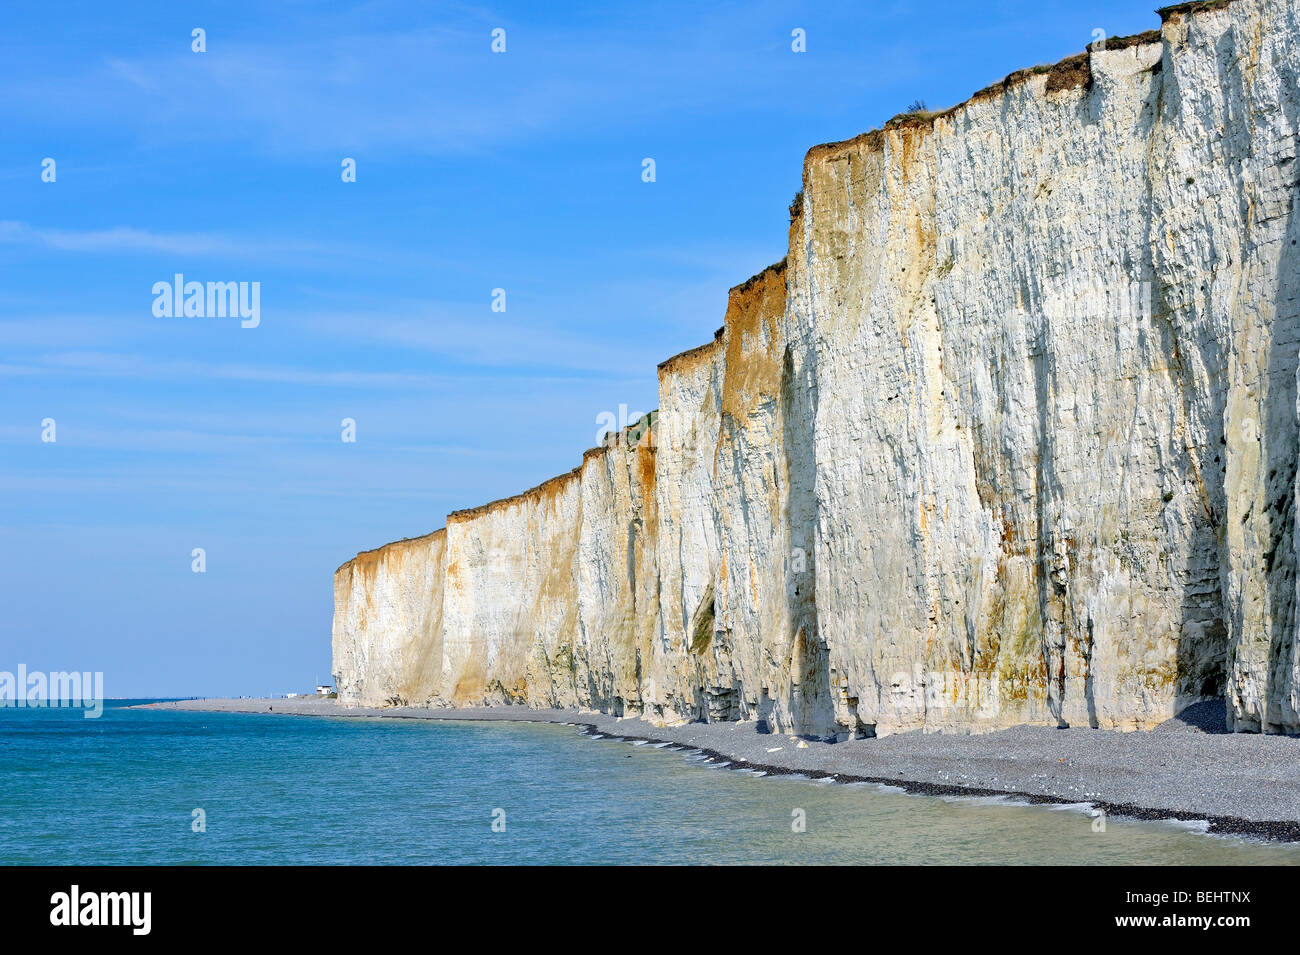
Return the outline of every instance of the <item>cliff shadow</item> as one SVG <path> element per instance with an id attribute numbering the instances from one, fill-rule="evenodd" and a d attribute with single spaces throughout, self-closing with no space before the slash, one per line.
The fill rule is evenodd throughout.
<path id="1" fill-rule="evenodd" d="M 786 525 L 786 599 L 789 612 L 783 644 L 789 646 L 789 707 L 793 733 L 819 737 L 836 734 L 828 647 L 820 636 L 817 623 L 815 566 L 817 509 L 816 496 L 816 447 L 814 427 L 817 397 L 812 367 L 796 368 L 791 348 L 787 344 L 782 361 L 780 400 L 782 411 L 781 431 L 785 458 L 786 494 L 784 514 Z M 811 360 L 812 349 L 805 351 L 805 361 Z"/>
<path id="2" fill-rule="evenodd" d="M 1296 710 L 1297 684 L 1297 554 L 1297 458 L 1300 453 L 1300 407 L 1297 403 L 1300 367 L 1300 228 L 1296 214 L 1297 192 L 1300 187 L 1300 136 L 1292 134 L 1289 156 L 1278 161 L 1279 190 L 1284 189 L 1288 198 L 1276 273 L 1277 293 L 1267 363 L 1267 403 L 1261 435 L 1265 464 L 1261 465 L 1264 480 L 1268 533 L 1263 560 L 1271 612 L 1267 679 L 1264 699 L 1262 728 L 1267 732 L 1300 733 L 1300 713 Z M 1297 105 L 1294 98 L 1282 97 L 1288 128 L 1297 130 Z"/>

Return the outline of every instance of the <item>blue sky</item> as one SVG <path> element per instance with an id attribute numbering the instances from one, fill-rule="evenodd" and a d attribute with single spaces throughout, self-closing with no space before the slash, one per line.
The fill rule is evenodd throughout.
<path id="1" fill-rule="evenodd" d="M 874 128 L 918 98 L 939 109 L 1017 69 L 1081 51 L 1098 27 L 1115 36 L 1158 27 L 1151 2 L 775 3 L 502 4 L 250 2 L 168 4 L 123 2 L 6 5 L 0 38 L 0 585 L 0 669 L 103 670 L 108 696 L 267 694 L 301 690 L 330 673 L 331 572 L 357 551 L 440 527 L 446 512 L 514 493 L 575 466 L 595 440 L 599 413 L 655 408 L 656 362 L 707 340 L 722 321 L 727 289 L 785 255 L 787 212 L 807 148 Z M 180 271 L 190 280 L 260 282 L 261 325 L 245 329 L 235 319 L 154 317 L 152 286 Z M 341 182 L 342 158 L 357 160 L 357 182 Z M 491 53 L 491 30 L 506 29 L 506 53 Z M 357 420 L 356 443 L 340 440 L 342 418 Z M 207 573 L 191 572 L 193 548 L 206 549 Z M 791 52 L 792 29 L 806 30 L 807 53 Z M 657 181 L 642 182 L 642 158 L 655 158 Z M 40 441 L 44 418 L 56 420 L 56 443 Z M 206 53 L 191 51 L 193 28 L 206 30 Z M 492 289 L 506 289 L 506 311 L 491 311 Z M 56 181 L 41 181 L 43 158 L 55 159 Z"/>

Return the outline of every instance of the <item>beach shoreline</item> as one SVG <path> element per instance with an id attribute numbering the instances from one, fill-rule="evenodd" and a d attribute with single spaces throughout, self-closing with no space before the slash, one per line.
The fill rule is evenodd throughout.
<path id="1" fill-rule="evenodd" d="M 1201 704 L 1152 730 L 1125 733 L 1109 730 L 1023 726 L 980 735 L 910 733 L 833 743 L 762 732 L 754 722 L 697 723 L 661 727 L 635 717 L 616 717 L 596 712 L 507 706 L 466 708 L 350 707 L 319 697 L 263 699 L 195 699 L 142 704 L 132 708 L 271 715 L 485 722 L 504 721 L 552 723 L 582 727 L 594 737 L 668 744 L 699 751 L 706 759 L 759 773 L 886 785 L 915 795 L 1004 799 L 1038 805 L 1066 805 L 1115 817 L 1144 820 L 1177 820 L 1212 833 L 1300 843 L 1300 737 L 1226 733 L 1216 718 L 1215 704 Z"/>

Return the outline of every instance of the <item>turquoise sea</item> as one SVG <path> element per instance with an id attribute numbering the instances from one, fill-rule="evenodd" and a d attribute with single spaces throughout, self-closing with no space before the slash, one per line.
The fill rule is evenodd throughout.
<path id="1" fill-rule="evenodd" d="M 1300 863 L 1300 848 L 1209 836 L 1170 824 L 1108 820 L 1105 832 L 1094 832 L 1090 818 L 1074 811 L 911 796 L 876 788 L 767 777 L 708 767 L 684 752 L 583 737 L 575 727 L 516 723 L 457 723 L 130 710 L 127 701 L 110 701 L 100 719 L 84 719 L 79 710 L 0 708 L 0 864 L 835 863 L 1018 863 L 1257 864 Z"/>

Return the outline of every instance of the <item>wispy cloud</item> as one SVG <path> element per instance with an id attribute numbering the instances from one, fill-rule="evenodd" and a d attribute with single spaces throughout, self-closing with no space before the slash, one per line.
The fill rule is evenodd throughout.
<path id="1" fill-rule="evenodd" d="M 335 371 L 285 365 L 211 362 L 135 354 L 71 350 L 44 354 L 26 364 L 12 363 L 0 364 L 0 375 L 21 376 L 69 374 L 152 380 L 187 379 L 243 381 L 277 385 L 374 390 L 414 391 L 485 387 L 496 381 L 520 380 L 521 375 L 515 372 L 492 373 L 481 370 L 459 374 L 439 374 L 393 371 L 371 372 L 348 370 Z M 576 379 L 549 365 L 545 374 L 524 376 L 532 383 L 562 384 Z"/>
<path id="2" fill-rule="evenodd" d="M 45 355 L 32 367 L 47 372 L 67 371 L 101 376 L 157 379 L 198 378 L 337 388 L 342 387 L 374 389 L 429 389 L 448 384 L 445 376 L 416 373 L 392 372 L 329 371 L 288 366 L 209 362 L 94 351 L 64 351 Z"/>
<path id="3" fill-rule="evenodd" d="M 14 220 L 0 220 L 0 242 L 15 244 L 37 244 L 59 251 L 101 253 L 143 252 L 172 254 L 183 256 L 202 255 L 263 260 L 267 255 L 354 255 L 358 250 L 344 245 L 292 239 L 272 239 L 237 237 L 218 233 L 169 233 L 125 226 L 102 229 L 75 230 L 42 228 Z"/>
<path id="4" fill-rule="evenodd" d="M 654 367 L 643 341 L 621 340 L 604 333 L 584 333 L 581 329 L 533 321 L 511 320 L 499 314 L 475 318 L 487 310 L 481 305 L 457 307 L 453 305 L 408 303 L 405 309 L 388 302 L 383 307 L 364 312 L 307 313 L 301 312 L 283 316 L 282 320 L 312 334 L 339 341 L 418 351 L 441 357 L 457 366 L 541 372 L 554 379 L 570 374 L 607 377 L 646 376 Z"/>
<path id="5" fill-rule="evenodd" d="M 56 347 L 84 348 L 89 346 L 117 344 L 157 332 L 158 318 L 142 318 L 140 314 L 107 313 L 93 314 L 55 312 L 42 315 L 28 313 L 18 317 L 0 318 L 0 344 L 11 348 Z"/>

